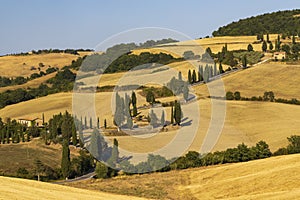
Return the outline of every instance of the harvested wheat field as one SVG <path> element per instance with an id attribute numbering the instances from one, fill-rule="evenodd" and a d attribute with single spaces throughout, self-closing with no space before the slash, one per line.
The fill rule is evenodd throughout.
<path id="1" fill-rule="evenodd" d="M 136 197 L 121 195 L 111 194 L 108 193 L 91 191 L 53 184 L 50 183 L 40 182 L 15 178 L 11 178 L 5 177 L 0 176 L 0 199 L 24 199 L 28 200 L 45 199 L 50 199 L 54 200 L 61 199 L 83 199 L 81 200 L 88 199 L 112 199 L 110 200 L 143 199 Z"/>
<path id="2" fill-rule="evenodd" d="M 300 75 L 300 67 L 297 65 L 291 65 L 285 64 L 278 62 L 270 62 L 253 67 L 230 75 L 222 78 L 225 86 L 226 91 L 230 91 L 234 92 L 237 91 L 241 92 L 241 96 L 252 98 L 250 97 L 255 96 L 263 96 L 265 91 L 273 91 L 275 95 L 275 98 L 279 98 L 290 99 L 295 98 L 300 99 L 299 87 L 300 83 L 300 79 L 298 78 Z M 208 96 L 206 86 L 202 85 L 199 85 L 194 88 L 199 96 Z"/>
<path id="3" fill-rule="evenodd" d="M 39 68 L 39 63 L 43 63 L 44 65 L 45 66 L 41 68 L 41 71 L 45 71 L 48 67 L 48 66 L 61 68 L 67 65 L 71 65 L 72 60 L 77 60 L 78 56 L 70 54 L 60 53 L 52 53 L 48 54 L 33 55 L 19 56 L 6 56 L 0 57 L 0 72 L 1 76 L 12 77 L 20 76 L 27 77 L 34 73 L 39 73 L 38 66 Z M 32 67 L 36 67 L 33 70 Z"/>
<path id="4" fill-rule="evenodd" d="M 246 199 L 297 199 L 300 194 L 300 167 L 300 154 L 291 155 L 276 157 L 242 163 L 213 166 L 177 171 L 172 171 L 168 172 L 118 177 L 105 180 L 91 180 L 73 183 L 68 183 L 67 185 L 75 187 L 97 191 L 111 192 L 119 194 L 123 194 L 134 195 L 148 198 L 163 199 L 235 199 L 241 200 Z M 117 188 L 112 186 L 118 185 Z"/>

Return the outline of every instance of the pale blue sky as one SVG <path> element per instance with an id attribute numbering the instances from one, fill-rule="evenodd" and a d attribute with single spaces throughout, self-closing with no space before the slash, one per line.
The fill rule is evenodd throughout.
<path id="1" fill-rule="evenodd" d="M 153 0 L 149 1 L 143 0 L 59 0 L 28 0 L 24 1 L 18 0 L 0 0 L 0 22 L 1 26 L 0 33 L 0 55 L 24 51 L 29 51 L 33 49 L 58 48 L 62 49 L 69 48 L 93 48 L 100 42 L 112 35 L 129 29 L 143 27 L 160 27 L 173 29 L 182 32 L 190 37 L 195 38 L 211 35 L 212 31 L 223 25 L 239 19 L 267 12 L 300 8 L 300 0 L 251 0 L 246 1 L 238 0 L 211 1 L 207 0 Z"/>

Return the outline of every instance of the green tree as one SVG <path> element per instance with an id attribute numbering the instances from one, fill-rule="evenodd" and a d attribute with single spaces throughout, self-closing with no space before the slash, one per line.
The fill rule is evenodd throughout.
<path id="1" fill-rule="evenodd" d="M 133 106 L 133 117 L 137 116 L 138 112 L 137 111 L 137 101 L 135 92 L 133 90 L 131 98 L 131 102 Z"/>
<path id="2" fill-rule="evenodd" d="M 272 51 L 273 49 L 273 45 L 271 41 L 269 45 L 269 50 Z"/>
<path id="3" fill-rule="evenodd" d="M 93 128 L 92 117 L 90 117 L 90 123 L 89 121 L 90 126 L 89 126 L 91 130 Z"/>
<path id="4" fill-rule="evenodd" d="M 110 158 L 109 159 L 107 162 L 111 167 L 115 167 L 118 162 L 119 158 L 118 142 L 117 139 L 114 138 L 113 142 L 113 146 Z"/>
<path id="5" fill-rule="evenodd" d="M 286 44 L 282 45 L 282 50 L 284 51 L 289 55 L 291 50 L 290 46 Z"/>
<path id="6" fill-rule="evenodd" d="M 161 126 L 164 127 L 165 125 L 165 113 L 166 112 L 162 111 L 161 120 Z"/>
<path id="7" fill-rule="evenodd" d="M 237 90 L 234 94 L 234 99 L 236 100 L 240 100 L 241 98 L 240 92 L 238 91 Z"/>
<path id="8" fill-rule="evenodd" d="M 192 83 L 196 83 L 197 81 L 196 71 L 194 70 L 193 69 L 192 78 Z"/>
<path id="9" fill-rule="evenodd" d="M 296 39 L 294 34 L 292 37 L 292 44 L 296 44 Z"/>
<path id="10" fill-rule="evenodd" d="M 104 164 L 103 163 L 98 161 L 96 164 L 96 166 L 95 171 L 98 178 L 108 178 L 108 167 Z"/>
<path id="11" fill-rule="evenodd" d="M 104 120 L 104 127 L 106 130 L 107 126 L 107 122 L 105 118 Z"/>
<path id="12" fill-rule="evenodd" d="M 100 134 L 98 130 L 96 129 L 94 129 L 91 136 L 89 148 L 89 152 L 98 160 L 101 160 L 102 156 L 102 144 Z"/>
<path id="13" fill-rule="evenodd" d="M 267 44 L 264 40 L 262 46 L 262 51 L 265 52 L 267 51 Z"/>
<path id="14" fill-rule="evenodd" d="M 234 100 L 234 96 L 232 92 L 228 91 L 227 93 L 226 91 L 226 100 Z"/>
<path id="15" fill-rule="evenodd" d="M 220 74 L 224 73 L 223 66 L 222 68 L 222 63 L 220 61 L 219 66 L 219 72 Z"/>
<path id="16" fill-rule="evenodd" d="M 269 38 L 269 34 L 267 32 L 266 38 L 267 36 L 267 43 L 271 42 L 270 41 Z"/>
<path id="17" fill-rule="evenodd" d="M 249 52 L 253 51 L 253 46 L 250 44 L 249 43 L 247 49 Z"/>
<path id="18" fill-rule="evenodd" d="M 187 84 L 185 82 L 183 89 L 183 96 L 186 102 L 188 99 L 189 93 L 189 89 Z"/>
<path id="19" fill-rule="evenodd" d="M 154 94 L 150 89 L 147 93 L 146 97 L 146 101 L 152 105 L 155 103 L 155 98 Z"/>
<path id="20" fill-rule="evenodd" d="M 63 177 L 67 179 L 69 177 L 70 171 L 70 165 L 71 167 L 70 158 L 70 154 L 69 143 L 67 139 L 64 139 L 63 142 L 62 157 L 61 164 L 61 168 Z"/>
<path id="21" fill-rule="evenodd" d="M 195 57 L 195 55 L 193 51 L 185 51 L 183 54 L 184 59 L 189 60 L 190 59 L 194 59 Z"/>
<path id="22" fill-rule="evenodd" d="M 72 126 L 72 143 L 75 147 L 77 145 L 78 141 L 77 137 L 77 133 L 75 123 L 73 123 Z"/>
<path id="23" fill-rule="evenodd" d="M 182 80 L 182 74 L 180 70 L 178 73 L 178 79 L 181 80 Z"/>
<path id="24" fill-rule="evenodd" d="M 192 75 L 190 70 L 188 70 L 188 81 L 191 85 L 192 83 Z"/>
<path id="25" fill-rule="evenodd" d="M 300 136 L 294 135 L 290 136 L 292 137 L 288 137 L 289 144 L 287 148 L 288 153 L 291 154 L 300 153 Z"/>
<path id="26" fill-rule="evenodd" d="M 245 54 L 242 58 L 242 64 L 245 69 L 247 66 L 247 56 Z"/>
<path id="27" fill-rule="evenodd" d="M 174 110 L 174 118 L 177 125 L 180 125 L 182 116 L 182 112 L 180 102 L 179 103 L 176 99 L 174 105 L 175 105 Z"/>
<path id="28" fill-rule="evenodd" d="M 98 116 L 97 119 L 97 128 L 100 129 L 100 120 Z"/>
<path id="29" fill-rule="evenodd" d="M 174 123 L 174 109 L 172 104 L 171 109 L 171 121 L 170 119 L 172 126 Z"/>

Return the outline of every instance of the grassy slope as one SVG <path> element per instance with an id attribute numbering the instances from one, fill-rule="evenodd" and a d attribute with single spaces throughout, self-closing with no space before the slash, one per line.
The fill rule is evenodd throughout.
<path id="1" fill-rule="evenodd" d="M 92 190 L 118 193 L 119 194 L 127 194 L 145 197 L 165 199 L 297 199 L 300 194 L 300 174 L 298 173 L 300 169 L 300 154 L 292 155 L 271 158 L 242 163 L 205 167 L 201 168 L 150 174 L 119 177 L 106 180 L 92 180 L 74 183 L 69 183 L 70 186 Z M 113 186 L 118 185 L 118 187 Z"/>
<path id="2" fill-rule="evenodd" d="M 60 199 L 100 199 L 111 199 L 111 200 L 141 199 L 141 198 L 125 196 L 105 193 L 101 192 L 89 191 L 81 189 L 74 188 L 58 185 L 47 183 L 34 181 L 30 180 L 26 180 L 14 178 L 0 177 L 0 199 L 26 199 L 30 200 L 41 199 L 49 199 L 53 200 Z"/>
<path id="3" fill-rule="evenodd" d="M 226 119 L 222 135 L 214 150 L 224 149 L 229 147 L 233 147 L 242 142 L 244 142 L 249 145 L 253 145 L 260 140 L 264 140 L 270 145 L 272 150 L 276 150 L 278 148 L 286 145 L 286 137 L 294 134 L 298 134 L 299 126 L 300 106 L 275 103 L 255 102 L 227 101 Z M 0 114 L 3 118 L 8 117 L 16 118 L 23 117 L 40 117 L 44 112 L 46 120 L 54 114 L 67 110 L 71 111 L 72 97 L 70 93 L 60 93 L 10 106 L 0 110 Z M 165 133 L 159 134 L 146 140 L 130 137 L 119 137 L 119 142 L 122 147 L 129 150 L 139 151 L 143 152 L 144 150 L 148 151 L 161 146 L 172 139 L 176 132 L 170 131 Z M 211 118 L 211 105 L 209 99 L 200 99 L 198 103 L 200 108 L 201 118 L 199 126 L 198 135 L 191 147 L 194 150 L 199 150 L 200 146 L 208 128 Z M 103 119 L 107 118 L 108 126 L 112 126 L 112 115 L 110 106 L 102 106 L 105 105 L 110 105 L 112 93 L 107 92 L 105 93 L 98 93 L 96 97 L 101 104 L 97 104 L 97 113 L 101 117 L 100 122 L 103 126 Z M 145 102 L 144 98 L 138 95 L 138 104 L 142 106 Z M 169 119 L 170 109 L 166 109 L 167 114 L 166 119 Z M 148 148 L 143 148 L 148 144 L 153 144 Z M 34 106 L 36 105 L 47 105 L 45 106 Z"/>
<path id="4" fill-rule="evenodd" d="M 65 65 L 69 65 L 72 61 L 73 60 L 75 60 L 79 57 L 76 55 L 60 53 L 52 53 L 50 54 L 33 55 L 23 56 L 6 56 L 0 57 L 0 72 L 1 76 L 11 77 L 22 76 L 27 77 L 31 75 L 33 73 L 39 73 L 38 69 L 37 68 L 39 67 L 39 63 L 42 63 L 46 66 L 40 69 L 44 72 L 48 67 L 48 66 L 61 68 L 65 66 Z M 33 66 L 37 69 L 35 70 L 31 70 L 32 65 Z"/>
<path id="5" fill-rule="evenodd" d="M 264 91 L 273 91 L 276 98 L 283 98 L 288 99 L 295 98 L 300 99 L 300 95 L 298 91 L 298 86 L 300 83 L 300 79 L 298 78 L 300 75 L 300 67 L 297 65 L 289 65 L 278 62 L 279 63 L 273 62 L 267 63 L 252 68 L 227 76 L 222 79 L 224 83 L 226 91 L 240 91 L 242 96 L 250 97 L 255 96 L 263 96 Z M 200 85 L 202 86 L 196 86 L 195 89 L 200 96 L 208 96 L 206 86 Z"/>
<path id="6" fill-rule="evenodd" d="M 21 143 L 17 144 L 8 144 L 0 145 L 0 172 L 4 172 L 6 174 L 14 174 L 19 167 L 23 167 L 30 171 L 35 168 L 34 161 L 35 159 L 39 159 L 45 164 L 53 168 L 57 168 L 60 167 L 61 157 L 61 151 L 62 149 L 60 144 L 45 145 L 40 139 L 35 139 L 30 142 Z M 72 155 L 78 155 L 77 151 L 74 147 L 70 146 L 70 148 Z"/>

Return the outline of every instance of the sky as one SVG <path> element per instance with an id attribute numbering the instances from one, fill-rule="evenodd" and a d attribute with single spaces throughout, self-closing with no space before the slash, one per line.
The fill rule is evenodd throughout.
<path id="1" fill-rule="evenodd" d="M 27 52 L 33 50 L 55 48 L 63 49 L 70 48 L 95 48 L 98 44 L 111 36 L 130 29 L 146 27 L 160 27 L 170 29 L 181 32 L 192 38 L 197 38 L 209 35 L 219 27 L 240 19 L 265 13 L 281 10 L 300 9 L 300 0 L 250 0 L 246 1 L 236 0 L 216 0 L 212 1 L 206 0 L 138 0 L 28 0 L 24 1 L 16 0 L 0 0 L 0 55 L 12 53 Z"/>

